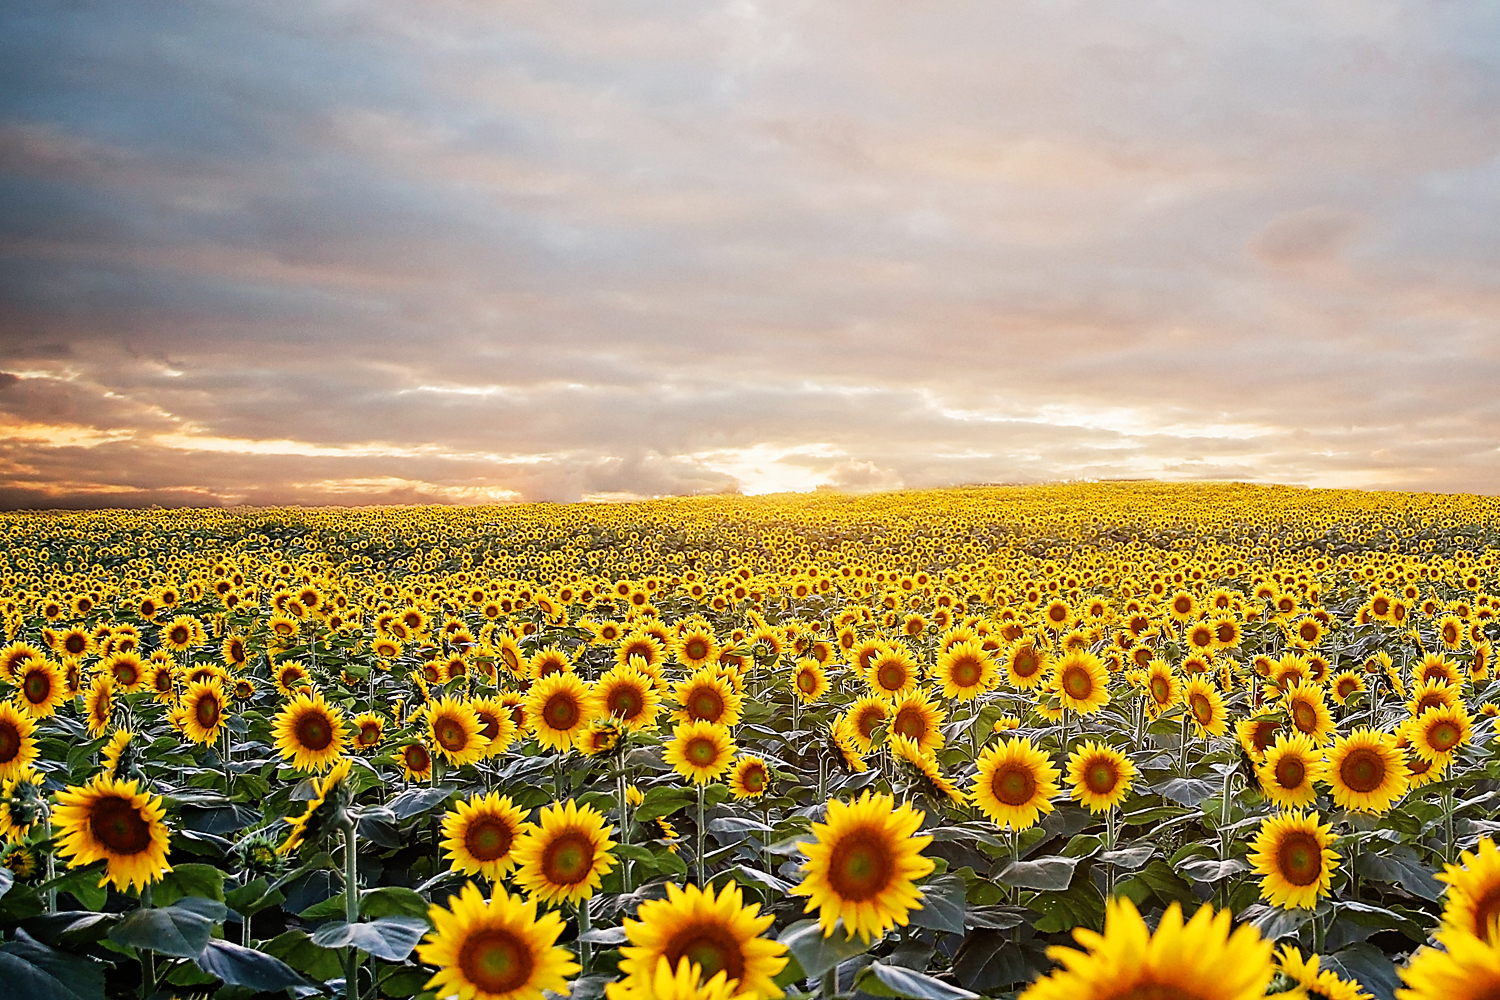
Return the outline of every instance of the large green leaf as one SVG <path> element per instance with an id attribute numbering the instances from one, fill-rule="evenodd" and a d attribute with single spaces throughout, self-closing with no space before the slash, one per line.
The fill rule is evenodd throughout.
<path id="1" fill-rule="evenodd" d="M 289 965 L 316 980 L 323 981 L 336 977 L 343 970 L 338 952 L 315 945 L 308 934 L 301 930 L 290 930 L 263 944 L 260 949 L 265 953 L 281 959 Z"/>
<path id="2" fill-rule="evenodd" d="M 179 903 L 167 907 L 138 909 L 130 913 L 111 929 L 107 937 L 114 943 L 176 957 L 193 958 L 204 948 L 211 937 L 216 921 L 191 907 Z"/>
<path id="3" fill-rule="evenodd" d="M 862 992 L 877 996 L 910 998 L 908 1000 L 977 1000 L 978 994 L 954 986 L 920 972 L 894 965 L 887 965 L 877 961 L 860 971 L 855 980 L 855 987 Z"/>
<path id="4" fill-rule="evenodd" d="M 0 982 L 4 982 L 6 995 L 29 1000 L 104 1000 L 104 968 L 100 963 L 53 949 L 33 939 L 23 930 L 18 930 L 16 940 L 0 945 Z"/>
<path id="5" fill-rule="evenodd" d="M 964 878 L 955 874 L 945 874 L 932 879 L 921 886 L 923 906 L 913 910 L 908 915 L 911 925 L 954 933 L 963 933 L 965 928 L 964 921 L 966 907 Z"/>
<path id="6" fill-rule="evenodd" d="M 1081 859 L 1054 856 L 1031 861 L 1015 861 L 1004 866 L 995 876 L 998 881 L 1022 888 L 1044 891 L 1058 891 L 1068 888 L 1072 880 L 1074 871 Z"/>
<path id="7" fill-rule="evenodd" d="M 229 985 L 247 987 L 259 992 L 278 991 L 291 987 L 310 985 L 306 979 L 282 961 L 267 954 L 226 941 L 215 939 L 209 941 L 202 951 L 194 957 L 195 963 L 205 972 L 217 977 Z"/>
<path id="8" fill-rule="evenodd" d="M 845 960 L 868 951 L 873 942 L 865 942 L 860 938 L 847 936 L 841 922 L 835 925 L 831 935 L 825 936 L 818 920 L 810 919 L 794 923 L 779 935 L 778 940 L 788 948 L 808 977 L 816 978 Z"/>
<path id="9" fill-rule="evenodd" d="M 225 897 L 223 886 L 225 876 L 222 870 L 212 865 L 197 863 L 175 864 L 171 871 L 165 873 L 160 883 L 153 887 L 153 901 L 158 906 L 168 905 L 186 897 L 199 897 L 222 901 Z"/>
<path id="10" fill-rule="evenodd" d="M 384 960 L 395 962 L 403 962 L 430 928 L 425 918 L 394 916 L 378 919 L 370 922 L 350 924 L 342 921 L 327 924 L 317 929 L 312 936 L 313 943 L 326 949 L 352 946 Z"/>

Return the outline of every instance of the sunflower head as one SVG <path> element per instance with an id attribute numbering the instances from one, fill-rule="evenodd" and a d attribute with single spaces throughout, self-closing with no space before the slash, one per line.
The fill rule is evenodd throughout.
<path id="1" fill-rule="evenodd" d="M 1054 811 L 1050 799 L 1058 793 L 1061 774 L 1045 753 L 1028 738 L 1012 737 L 987 748 L 981 753 L 970 789 L 970 797 L 993 822 L 1016 830 L 1029 829 L 1043 814 Z"/>
<path id="2" fill-rule="evenodd" d="M 537 826 L 526 834 L 515 848 L 518 867 L 515 882 L 533 896 L 550 903 L 576 902 L 589 899 L 600 886 L 602 879 L 617 863 L 610 852 L 616 843 L 609 838 L 614 828 L 606 826 L 603 815 L 591 806 L 579 806 L 571 800 L 542 809 Z"/>
<path id="3" fill-rule="evenodd" d="M 759 936 L 772 924 L 773 915 L 760 913 L 757 903 L 744 904 L 740 888 L 730 881 L 716 894 L 712 887 L 705 891 L 692 884 L 684 889 L 668 882 L 666 898 L 641 902 L 634 918 L 623 923 L 630 944 L 622 947 L 619 968 L 627 988 L 640 986 L 640 978 L 654 973 L 661 961 L 675 967 L 685 962 L 698 969 L 704 982 L 723 975 L 730 996 L 744 1000 L 775 999 L 784 995 L 773 979 L 787 964 L 785 944 Z"/>
<path id="4" fill-rule="evenodd" d="M 461 800 L 442 819 L 443 847 L 453 870 L 497 880 L 513 868 L 516 862 L 515 848 L 523 836 L 534 829 L 511 799 L 496 792 Z"/>
<path id="5" fill-rule="evenodd" d="M 1255 872 L 1261 876 L 1261 897 L 1274 905 L 1289 908 L 1315 909 L 1320 898 L 1330 894 L 1332 875 L 1341 856 L 1332 850 L 1333 839 L 1331 823 L 1319 826 L 1317 813 L 1287 812 L 1265 818 L 1252 844 L 1252 853 L 1249 858 Z"/>
<path id="6" fill-rule="evenodd" d="M 172 867 L 167 863 L 169 832 L 164 820 L 165 810 L 160 799 L 140 790 L 135 781 L 120 781 L 100 775 L 84 786 L 70 787 L 58 794 L 52 821 L 59 832 L 59 853 L 69 858 L 69 867 L 82 867 L 103 859 L 107 864 L 99 885 L 112 884 L 116 889 L 139 888 L 161 879 Z"/>
<path id="7" fill-rule="evenodd" d="M 347 741 L 347 732 L 341 710 L 328 704 L 320 693 L 295 695 L 276 717 L 272 726 L 277 748 L 282 757 L 291 760 L 297 769 L 305 771 L 325 771 L 342 757 Z"/>
<path id="8" fill-rule="evenodd" d="M 1332 796 L 1336 805 L 1349 810 L 1376 813 L 1384 812 L 1403 796 L 1408 786 L 1407 769 L 1395 735 L 1360 726 L 1347 735 L 1336 738 L 1328 752 L 1325 779 L 1332 787 Z"/>
<path id="9" fill-rule="evenodd" d="M 1072 796 L 1094 813 L 1100 813 L 1119 805 L 1128 794 L 1137 772 L 1135 766 L 1123 753 L 1106 743 L 1090 740 L 1075 749 L 1068 762 L 1068 781 L 1072 788 Z"/>
<path id="10" fill-rule="evenodd" d="M 299 816 L 287 820 L 291 828 L 289 836 L 280 849 L 282 854 L 291 854 L 305 841 L 318 842 L 340 830 L 350 823 L 347 808 L 353 799 L 354 791 L 353 782 L 348 780 L 352 769 L 352 760 L 344 757 L 323 776 L 311 779 L 306 783 L 309 799 L 305 811 Z"/>
<path id="11" fill-rule="evenodd" d="M 718 779 L 731 766 L 737 747 L 726 727 L 705 721 L 681 722 L 674 729 L 672 739 L 665 744 L 662 759 L 680 775 L 695 784 L 703 784 Z"/>
<path id="12" fill-rule="evenodd" d="M 1444 925 L 1492 943 L 1500 942 L 1500 852 L 1491 838 L 1485 837 L 1479 841 L 1474 850 L 1461 853 L 1457 864 L 1450 864 L 1435 878 L 1448 884 L 1442 920 Z"/>
<path id="13" fill-rule="evenodd" d="M 568 951 L 554 945 L 565 926 L 558 913 L 536 914 L 536 903 L 508 893 L 497 883 L 488 901 L 471 881 L 449 901 L 451 909 L 434 904 L 427 915 L 435 928 L 416 949 L 421 960 L 439 970 L 425 985 L 441 996 L 457 996 L 485 1000 L 540 1000 L 545 990 L 567 995 L 567 978 L 580 970 Z"/>

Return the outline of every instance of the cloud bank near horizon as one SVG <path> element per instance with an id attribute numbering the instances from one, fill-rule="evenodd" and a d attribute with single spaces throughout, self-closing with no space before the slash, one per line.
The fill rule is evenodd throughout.
<path id="1" fill-rule="evenodd" d="M 1500 8 L 1437 2 L 1319 2 L 1229 10 L 1174 0 L 1108 8 L 1065 2 L 824 5 L 782 0 L 616 4 L 241 2 L 143 3 L 89 10 L 61 2 L 18 2 L 0 16 L 0 507 L 568 500 L 727 491 L 846 490 L 1083 478 L 1216 479 L 1500 493 Z"/>

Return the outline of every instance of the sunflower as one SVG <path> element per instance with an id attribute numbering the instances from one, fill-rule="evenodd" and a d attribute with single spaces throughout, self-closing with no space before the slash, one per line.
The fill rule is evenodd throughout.
<path id="1" fill-rule="evenodd" d="M 1227 714 L 1223 698 L 1217 687 L 1206 675 L 1199 674 L 1190 677 L 1183 688 L 1182 698 L 1198 736 L 1222 736 L 1227 730 Z"/>
<path id="2" fill-rule="evenodd" d="M 857 699 L 843 714 L 847 734 L 857 745 L 861 752 L 868 753 L 873 749 L 875 730 L 890 717 L 891 710 L 888 701 L 873 695 L 866 695 Z"/>
<path id="3" fill-rule="evenodd" d="M 758 756 L 743 756 L 736 759 L 732 767 L 728 783 L 731 792 L 736 799 L 758 798 L 765 794 L 770 784 L 770 774 L 765 762 Z"/>
<path id="4" fill-rule="evenodd" d="M 773 979 L 787 964 L 785 944 L 759 936 L 774 922 L 772 913 L 761 914 L 757 903 L 744 904 L 741 889 L 731 881 L 717 892 L 690 884 L 685 889 L 668 882 L 666 898 L 641 902 L 634 919 L 627 918 L 623 925 L 630 944 L 621 947 L 619 970 L 628 985 L 657 967 L 660 960 L 675 964 L 685 961 L 700 969 L 704 981 L 724 973 L 732 997 L 751 1000 L 780 998 L 784 994 Z"/>
<path id="5" fill-rule="evenodd" d="M 1346 669 L 1334 675 L 1330 683 L 1330 693 L 1337 704 L 1344 705 L 1351 696 L 1366 691 L 1366 685 L 1360 672 L 1350 669 Z"/>
<path id="6" fill-rule="evenodd" d="M 35 850 L 27 845 L 20 843 L 13 843 L 0 852 L 0 866 L 9 869 L 16 878 L 22 881 L 29 881 L 39 873 L 41 867 Z"/>
<path id="7" fill-rule="evenodd" d="M 639 632 L 632 632 L 621 641 L 615 652 L 615 666 L 628 666 L 632 658 L 637 657 L 644 661 L 646 669 L 658 667 L 665 661 L 665 648 L 663 643 L 655 637 Z"/>
<path id="8" fill-rule="evenodd" d="M 355 751 L 362 753 L 373 753 L 384 737 L 384 719 L 374 712 L 364 712 L 356 716 L 352 721 L 353 728 L 352 747 Z"/>
<path id="9" fill-rule="evenodd" d="M 525 698 L 526 716 L 533 728 L 533 732 L 539 744 L 560 751 L 567 751 L 572 745 L 576 734 L 587 726 L 594 713 L 594 702 L 587 684 L 572 671 L 553 674 L 533 683 Z"/>
<path id="10" fill-rule="evenodd" d="M 1057 663 L 1051 681 L 1051 688 L 1056 693 L 1064 708 L 1084 714 L 1091 714 L 1103 708 L 1111 699 L 1108 690 L 1108 671 L 1099 656 L 1086 651 L 1075 651 L 1065 654 Z"/>
<path id="11" fill-rule="evenodd" d="M 288 837 L 278 850 L 279 854 L 290 855 L 309 837 L 322 838 L 335 831 L 340 819 L 340 803 L 338 795 L 331 802 L 329 796 L 339 791 L 341 782 L 351 773 L 352 763 L 347 757 L 335 763 L 326 774 L 312 781 L 313 794 L 301 815 L 294 817 L 284 817 L 290 828 Z"/>
<path id="12" fill-rule="evenodd" d="M 514 879 L 517 885 L 549 904 L 568 902 L 576 904 L 589 899 L 616 862 L 610 851 L 616 844 L 609 838 L 614 828 L 605 825 L 603 815 L 589 805 L 579 807 L 571 800 L 541 809 L 538 825 L 522 837 L 514 849 L 518 867 Z"/>
<path id="13" fill-rule="evenodd" d="M 58 705 L 68 698 L 63 676 L 55 664 L 46 659 L 34 659 L 23 662 L 16 668 L 15 681 L 18 689 L 15 695 L 16 704 L 33 719 L 42 719 L 50 717 Z"/>
<path id="14" fill-rule="evenodd" d="M 26 642 L 15 642 L 0 649 L 0 673 L 5 679 L 14 683 L 18 668 L 24 663 L 30 660 L 41 660 L 46 658 L 46 653 L 41 649 Z"/>
<path id="15" fill-rule="evenodd" d="M 159 641 L 161 646 L 174 652 L 185 652 L 204 640 L 204 629 L 197 619 L 190 616 L 180 616 L 160 628 Z"/>
<path id="16" fill-rule="evenodd" d="M 24 840 L 34 824 L 40 821 L 45 814 L 44 778 L 34 770 L 26 769 L 13 778 L 0 782 L 0 837 L 6 842 L 15 842 Z"/>
<path id="17" fill-rule="evenodd" d="M 695 784 L 704 784 L 718 778 L 731 766 L 737 748 L 727 728 L 707 721 L 681 722 L 673 729 L 673 738 L 666 743 L 663 749 L 663 760 L 680 775 Z"/>
<path id="18" fill-rule="evenodd" d="M 1330 894 L 1333 871 L 1341 857 L 1331 849 L 1334 839 L 1331 824 L 1318 825 L 1318 814 L 1292 811 L 1265 817 L 1251 845 L 1253 851 L 1248 858 L 1255 873 L 1261 876 L 1260 896 L 1272 904 L 1286 908 L 1315 909 L 1320 897 Z"/>
<path id="19" fill-rule="evenodd" d="M 1415 718 L 1430 708 L 1457 705 L 1462 700 L 1458 687 L 1438 678 L 1415 683 L 1406 704 L 1409 714 Z"/>
<path id="20" fill-rule="evenodd" d="M 612 717 L 622 725 L 630 729 L 649 728 L 655 723 L 659 710 L 660 696 L 649 676 L 633 667 L 614 667 L 602 676 L 595 686 L 594 693 L 600 713 Z"/>
<path id="21" fill-rule="evenodd" d="M 290 661 L 274 665 L 272 670 L 277 690 L 285 697 L 294 698 L 301 692 L 311 686 L 311 682 L 304 668 L 297 662 Z"/>
<path id="22" fill-rule="evenodd" d="M 72 628 L 60 634 L 53 648 L 58 655 L 66 657 L 81 658 L 92 655 L 96 649 L 95 641 L 87 632 L 79 628 Z"/>
<path id="23" fill-rule="evenodd" d="M 103 859 L 107 865 L 98 885 L 112 884 L 120 892 L 132 886 L 140 889 L 172 870 L 167 862 L 169 831 L 163 820 L 165 812 L 161 799 L 138 789 L 136 782 L 111 779 L 101 775 L 82 786 L 70 786 L 56 796 L 58 804 L 51 817 L 58 834 L 58 852 L 69 859 L 69 867 L 83 867 Z"/>
<path id="24" fill-rule="evenodd" d="M 1085 950 L 1055 946 L 1048 948 L 1048 956 L 1065 967 L 1029 986 L 1019 1000 L 1117 1000 L 1153 998 L 1160 1000 L 1261 1000 L 1274 973 L 1271 958 L 1272 942 L 1263 940 L 1252 926 L 1242 925 L 1231 933 L 1232 915 L 1228 909 L 1215 912 L 1211 905 L 1202 905 L 1185 924 L 1180 904 L 1174 901 L 1163 915 L 1154 933 L 1148 928 L 1130 898 L 1122 895 L 1107 901 L 1104 934 L 1085 928 L 1074 929 L 1074 937 Z"/>
<path id="25" fill-rule="evenodd" d="M 830 936 L 840 918 L 849 937 L 857 935 L 868 943 L 873 935 L 881 935 L 898 924 L 906 926 L 910 909 L 921 907 L 920 893 L 914 882 L 934 871 L 935 863 L 920 854 L 931 842 L 931 836 L 915 836 L 926 815 L 906 804 L 896 809 L 892 795 L 865 790 L 856 801 L 829 800 L 825 822 L 812 824 L 815 841 L 799 845 L 807 859 L 804 879 L 791 891 L 809 897 L 803 912 L 817 909 L 825 937 Z"/>
<path id="26" fill-rule="evenodd" d="M 792 691 L 802 704 L 811 704 L 818 700 L 827 692 L 829 685 L 825 672 L 819 661 L 810 657 L 805 657 L 798 660 L 794 666 L 791 681 Z"/>
<path id="27" fill-rule="evenodd" d="M 1124 754 L 1105 743 L 1090 740 L 1078 747 L 1069 758 L 1067 779 L 1072 788 L 1071 796 L 1094 813 L 1101 813 L 1120 804 L 1129 793 L 1131 785 L 1136 775 L 1136 768 Z"/>
<path id="28" fill-rule="evenodd" d="M 146 682 L 147 666 L 141 656 L 134 652 L 118 652 L 103 661 L 102 670 L 110 675 L 115 685 L 121 693 L 132 693 L 142 688 Z"/>
<path id="29" fill-rule="evenodd" d="M 1437 933 L 1436 939 L 1446 950 L 1424 947 L 1415 954 L 1406 966 L 1397 969 L 1406 987 L 1396 991 L 1397 1000 L 1490 1000 L 1500 994 L 1500 948 L 1491 943 L 1464 933 L 1448 930 Z"/>
<path id="30" fill-rule="evenodd" d="M 1426 709 L 1420 716 L 1405 721 L 1400 729 L 1417 756 L 1430 763 L 1450 761 L 1459 747 L 1470 740 L 1472 733 L 1472 721 L 1466 707 L 1461 703 L 1454 706 L 1444 706 Z"/>
<path id="31" fill-rule="evenodd" d="M 1311 806 L 1316 799 L 1317 793 L 1314 782 L 1322 779 L 1323 765 L 1321 749 L 1305 734 L 1294 732 L 1280 734 L 1267 750 L 1257 769 L 1261 789 L 1269 800 L 1284 809 Z"/>
<path id="32" fill-rule="evenodd" d="M 522 810 L 513 803 L 510 797 L 492 791 L 486 795 L 479 795 L 457 802 L 455 809 L 446 813 L 442 821 L 443 846 L 451 863 L 451 869 L 497 881 L 516 864 L 514 849 L 520 838 L 532 830 L 532 825 L 525 822 Z"/>
<path id="33" fill-rule="evenodd" d="M 573 658 L 565 651 L 554 646 L 538 651 L 530 660 L 528 666 L 529 674 L 535 681 L 557 673 L 574 671 Z"/>
<path id="34" fill-rule="evenodd" d="M 717 661 L 721 649 L 712 632 L 707 627 L 693 627 L 687 629 L 680 634 L 674 645 L 674 652 L 679 662 L 690 669 L 694 670 Z"/>
<path id="35" fill-rule="evenodd" d="M 295 768 L 304 771 L 324 771 L 340 759 L 347 743 L 347 733 L 341 710 L 328 704 L 320 693 L 298 694 L 275 717 L 272 728 L 276 746 L 282 757 L 292 760 Z"/>
<path id="36" fill-rule="evenodd" d="M 733 986 L 722 970 L 705 981 L 702 968 L 685 957 L 678 961 L 675 973 L 665 958 L 658 959 L 655 973 L 604 984 L 605 1000 L 731 1000 Z"/>
<path id="37" fill-rule="evenodd" d="M 433 762 L 430 750 L 420 741 L 409 743 L 399 749 L 396 756 L 407 779 L 414 782 L 424 782 L 431 779 Z"/>
<path id="38" fill-rule="evenodd" d="M 1442 920 L 1444 925 L 1494 944 L 1500 941 L 1500 852 L 1491 838 L 1484 837 L 1476 845 L 1475 850 L 1462 852 L 1456 864 L 1447 865 L 1444 871 L 1434 877 L 1448 885 Z"/>
<path id="39" fill-rule="evenodd" d="M 125 729 L 119 729 L 112 734 L 108 742 L 101 752 L 101 758 L 104 776 L 112 778 L 120 778 L 124 776 L 121 772 L 121 761 L 126 750 L 130 745 L 135 735 L 132 731 Z"/>
<path id="40" fill-rule="evenodd" d="M 1149 715 L 1154 718 L 1169 710 L 1180 700 L 1182 691 L 1181 684 L 1171 666 L 1163 659 L 1155 658 L 1148 663 L 1142 685 L 1147 697 L 1145 707 Z"/>
<path id="41" fill-rule="evenodd" d="M 459 766 L 483 758 L 488 742 L 481 734 L 482 725 L 476 712 L 468 703 L 451 697 L 443 697 L 425 705 L 425 721 L 429 743 L 452 764 Z"/>
<path id="42" fill-rule="evenodd" d="M 218 739 L 225 723 L 225 697 L 222 687 L 216 683 L 198 682 L 190 685 L 183 695 L 180 704 L 183 711 L 184 733 L 191 741 L 202 744 L 209 744 Z"/>
<path id="43" fill-rule="evenodd" d="M 732 727 L 740 721 L 743 709 L 743 698 L 711 667 L 704 667 L 677 685 L 672 693 L 681 707 L 671 715 L 675 722 L 702 721 Z"/>
<path id="44" fill-rule="evenodd" d="M 952 643 L 938 658 L 936 666 L 936 676 L 943 686 L 943 697 L 948 699 L 969 700 L 993 687 L 998 679 L 998 672 L 993 659 L 979 641 L 973 639 Z"/>
<path id="45" fill-rule="evenodd" d="M 1354 811 L 1383 812 L 1401 798 L 1407 787 L 1407 772 L 1395 736 L 1364 727 L 1354 729 L 1347 737 L 1338 737 L 1328 752 L 1324 778 L 1332 787 L 1332 799 L 1340 807 Z"/>
<path id="46" fill-rule="evenodd" d="M 931 701 L 926 690 L 917 689 L 891 704 L 891 717 L 889 732 L 892 736 L 900 736 L 912 741 L 922 754 L 934 753 L 944 745 L 945 741 L 941 728 L 947 713 Z"/>
<path id="47" fill-rule="evenodd" d="M 1236 736 L 1246 754 L 1254 760 L 1259 760 L 1280 730 L 1283 723 L 1273 718 L 1253 718 L 1236 721 Z"/>
<path id="48" fill-rule="evenodd" d="M 485 757 L 492 757 L 508 748 L 516 737 L 517 729 L 511 712 L 499 699 L 488 697 L 471 699 L 470 703 L 481 724 L 480 736 L 486 740 Z"/>
<path id="49" fill-rule="evenodd" d="M 895 758 L 904 763 L 918 790 L 934 801 L 945 800 L 955 805 L 964 806 L 968 804 L 968 795 L 943 773 L 935 754 L 922 752 L 915 742 L 898 735 L 893 735 L 890 742 L 890 748 Z"/>
<path id="50" fill-rule="evenodd" d="M 1282 973 L 1293 981 L 1306 997 L 1324 1000 L 1373 1000 L 1372 996 L 1366 992 L 1355 982 L 1341 978 L 1330 969 L 1319 970 L 1320 956 L 1314 954 L 1303 960 L 1299 947 L 1288 945 L 1277 954 L 1277 966 Z"/>
<path id="51" fill-rule="evenodd" d="M 0 702 L 0 780 L 14 779 L 23 774 L 38 757 L 39 749 L 35 736 L 36 727 L 30 716 L 18 711 L 10 702 Z"/>
<path id="52" fill-rule="evenodd" d="M 977 762 L 977 770 L 970 787 L 970 797 L 992 822 L 1017 830 L 1025 830 L 1036 824 L 1041 814 L 1054 811 L 1050 799 L 1058 793 L 1061 772 L 1053 766 L 1047 754 L 1025 737 L 1013 737 L 984 749 Z"/>
<path id="53" fill-rule="evenodd" d="M 421 960 L 439 969 L 424 986 L 445 997 L 454 996 L 469 1000 L 542 1000 L 545 991 L 566 996 L 569 990 L 567 978 L 580 970 L 568 950 L 554 945 L 566 925 L 556 912 L 537 915 L 535 902 L 509 894 L 497 884 L 488 900 L 472 882 L 467 883 L 456 897 L 448 897 L 451 909 L 437 905 L 430 906 L 427 916 L 435 928 L 416 949 Z"/>
<path id="54" fill-rule="evenodd" d="M 1302 681 L 1291 686 L 1285 693 L 1282 706 L 1296 730 L 1312 738 L 1321 745 L 1327 742 L 1335 730 L 1332 716 L 1324 698 L 1322 689 L 1311 682 Z"/>
<path id="55" fill-rule="evenodd" d="M 875 657 L 866 676 L 866 683 L 875 695 L 893 700 L 905 694 L 916 685 L 918 674 L 918 665 L 904 647 L 886 645 Z"/>

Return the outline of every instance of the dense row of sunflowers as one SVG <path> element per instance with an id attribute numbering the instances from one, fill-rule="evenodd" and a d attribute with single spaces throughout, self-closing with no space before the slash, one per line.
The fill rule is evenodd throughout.
<path id="1" fill-rule="evenodd" d="M 547 992 L 613 1000 L 749 1000 L 818 995 L 1198 1000 L 1265 996 L 1463 998 L 1500 997 L 1499 765 L 1492 758 L 1499 504 L 1479 498 L 1144 484 L 950 491 L 873 497 L 721 498 L 611 506 L 409 510 L 24 514 L 4 518 L 0 730 L 0 970 L 44 997 L 324 994 L 538 1000 Z"/>

